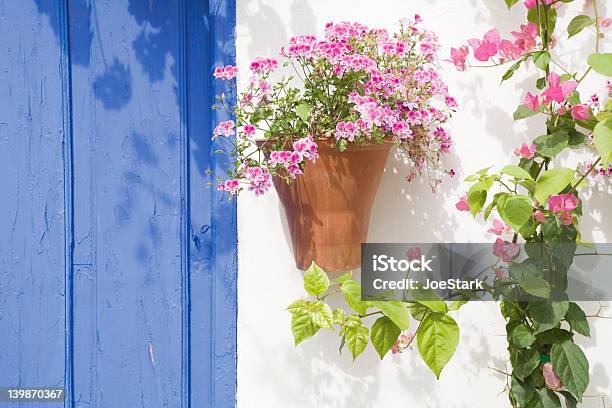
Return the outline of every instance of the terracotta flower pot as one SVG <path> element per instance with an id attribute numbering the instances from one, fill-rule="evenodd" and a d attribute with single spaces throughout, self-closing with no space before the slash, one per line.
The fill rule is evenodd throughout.
<path id="1" fill-rule="evenodd" d="M 274 184 L 286 214 L 297 267 L 305 271 L 313 260 L 327 272 L 341 272 L 359 267 L 361 262 L 361 244 L 367 237 L 371 209 L 392 143 L 388 143 L 365 146 L 352 146 L 342 153 L 325 143 L 319 143 L 318 153 L 320 157 L 314 164 L 309 161 L 305 164 L 303 175 L 299 176 L 290 184 L 279 178 L 274 178 Z"/>

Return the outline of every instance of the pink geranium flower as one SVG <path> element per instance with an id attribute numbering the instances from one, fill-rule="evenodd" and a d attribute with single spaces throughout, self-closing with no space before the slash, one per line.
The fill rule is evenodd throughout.
<path id="1" fill-rule="evenodd" d="M 571 114 L 573 119 L 578 120 L 587 120 L 589 117 L 589 109 L 588 105 L 584 104 L 577 104 L 579 105 L 574 105 L 571 110 Z"/>
<path id="2" fill-rule="evenodd" d="M 460 199 L 455 205 L 456 209 L 460 211 L 470 211 L 469 205 L 467 201 L 467 195 L 463 195 Z"/>
<path id="3" fill-rule="evenodd" d="M 238 71 L 238 68 L 234 66 L 230 65 L 226 65 L 225 67 L 217 67 L 215 68 L 213 76 L 218 79 L 229 80 L 233 79 L 237 75 Z"/>
<path id="4" fill-rule="evenodd" d="M 213 139 L 214 139 L 219 136 L 224 136 L 228 137 L 233 135 L 234 133 L 235 122 L 233 120 L 229 120 L 220 123 L 216 126 L 213 132 Z"/>
<path id="5" fill-rule="evenodd" d="M 217 188 L 219 191 L 223 191 L 228 193 L 232 195 L 236 195 L 238 191 L 239 184 L 238 180 L 232 179 L 234 180 L 228 180 L 218 186 Z"/>
<path id="6" fill-rule="evenodd" d="M 525 143 L 523 143 L 520 148 L 518 148 L 514 150 L 514 154 L 518 157 L 529 159 L 533 158 L 536 152 L 537 148 L 535 144 L 533 144 L 529 146 Z"/>
<path id="7" fill-rule="evenodd" d="M 242 127 L 242 129 L 244 133 L 249 139 L 253 138 L 256 132 L 256 127 L 252 125 L 246 125 Z"/>
<path id="8" fill-rule="evenodd" d="M 488 61 L 492 57 L 496 55 L 499 49 L 501 39 L 498 31 L 495 28 L 488 31 L 484 36 L 482 40 L 474 39 L 468 40 L 469 45 L 473 48 L 474 56 L 477 60 L 482 61 Z"/>

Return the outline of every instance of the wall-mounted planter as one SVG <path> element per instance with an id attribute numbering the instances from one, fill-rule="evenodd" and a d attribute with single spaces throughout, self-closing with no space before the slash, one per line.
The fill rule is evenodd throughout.
<path id="1" fill-rule="evenodd" d="M 331 272 L 341 272 L 359 267 L 361 262 L 360 247 L 367 237 L 371 209 L 392 143 L 388 143 L 365 146 L 351 146 L 342 153 L 324 142 L 319 144 L 318 151 L 320 157 L 315 163 L 307 162 L 304 168 L 304 174 L 298 177 L 290 185 L 278 178 L 274 178 L 274 184 L 286 214 L 296 263 L 299 269 L 306 270 L 313 260 L 325 270 Z"/>

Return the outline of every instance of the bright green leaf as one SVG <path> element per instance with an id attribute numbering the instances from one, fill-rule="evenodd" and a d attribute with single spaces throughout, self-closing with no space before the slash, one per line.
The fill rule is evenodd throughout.
<path id="1" fill-rule="evenodd" d="M 549 196 L 559 193 L 566 187 L 568 186 L 573 179 L 575 172 L 573 169 L 562 167 L 551 169 L 546 171 L 540 176 L 536 182 L 535 193 L 535 197 L 539 203 L 544 204 Z"/>
<path id="2" fill-rule="evenodd" d="M 503 221 L 505 222 L 515 230 L 518 230 L 531 218 L 533 210 L 532 203 L 528 196 L 521 195 L 511 196 L 504 200 L 501 206 L 498 203 L 498 211 Z"/>
<path id="3" fill-rule="evenodd" d="M 522 168 L 518 166 L 514 165 L 507 165 L 500 171 L 504 174 L 514 177 L 518 179 L 526 179 L 533 180 L 532 176 L 525 170 Z"/>
<path id="4" fill-rule="evenodd" d="M 406 306 L 403 302 L 399 301 L 374 301 L 369 303 L 374 307 L 378 308 L 386 316 L 390 319 L 402 330 L 407 330 L 409 326 L 409 312 Z"/>
<path id="5" fill-rule="evenodd" d="M 504 0 L 509 10 L 514 4 L 515 4 L 520 0 Z"/>
<path id="6" fill-rule="evenodd" d="M 291 327 L 292 333 L 294 337 L 294 341 L 296 346 L 305 340 L 313 336 L 318 332 L 319 328 L 312 320 L 309 312 L 305 310 L 292 314 Z"/>
<path id="7" fill-rule="evenodd" d="M 348 280 L 352 278 L 352 272 L 349 271 L 342 275 L 336 278 L 331 281 L 332 284 L 341 284 Z"/>
<path id="8" fill-rule="evenodd" d="M 608 77 L 612 77 L 612 53 L 594 53 L 589 56 L 587 61 L 590 66 L 597 72 L 603 75 Z"/>
<path id="9" fill-rule="evenodd" d="M 368 343 L 368 339 L 369 329 L 359 321 L 354 324 L 355 325 L 346 326 L 345 333 L 345 341 L 348 348 L 352 355 L 354 360 L 364 351 Z"/>
<path id="10" fill-rule="evenodd" d="M 602 159 L 602 165 L 607 166 L 609 162 L 612 162 L 612 118 L 609 118 L 602 122 L 599 122 L 595 128 L 593 133 L 594 137 L 594 143 L 597 150 Z"/>
<path id="11" fill-rule="evenodd" d="M 324 271 L 313 262 L 309 268 L 304 275 L 304 287 L 307 292 L 312 295 L 315 296 L 321 295 L 323 293 L 328 289 L 329 285 L 329 279 L 325 271 Z"/>
<path id="12" fill-rule="evenodd" d="M 548 51 L 539 51 L 535 53 L 534 53 L 532 57 L 532 58 L 534 62 L 535 66 L 544 71 L 547 69 L 551 59 L 551 57 Z"/>
<path id="13" fill-rule="evenodd" d="M 310 314 L 312 322 L 317 326 L 323 328 L 327 328 L 331 329 L 334 321 L 333 313 L 329 305 L 323 302 L 314 302 L 310 307 Z"/>
<path id="14" fill-rule="evenodd" d="M 528 405 L 531 408 L 561 408 L 561 403 L 559 398 L 554 392 L 550 390 L 545 388 L 537 389 L 533 397 Z"/>
<path id="15" fill-rule="evenodd" d="M 453 355 L 457 347 L 460 334 L 459 327 L 453 318 L 448 315 L 439 313 L 430 313 L 422 322 L 417 335 L 417 341 L 418 349 L 425 362 L 439 379 L 441 372 Z"/>
<path id="16" fill-rule="evenodd" d="M 344 295 L 346 301 L 349 306 L 354 310 L 360 314 L 365 314 L 367 310 L 367 303 L 361 299 L 361 285 L 354 280 L 348 280 L 341 284 L 340 288 Z"/>
<path id="17" fill-rule="evenodd" d="M 371 341 L 373 345 L 382 360 L 385 355 L 396 342 L 401 332 L 400 328 L 390 319 L 384 316 L 377 319 L 373 325 L 370 335 Z"/>

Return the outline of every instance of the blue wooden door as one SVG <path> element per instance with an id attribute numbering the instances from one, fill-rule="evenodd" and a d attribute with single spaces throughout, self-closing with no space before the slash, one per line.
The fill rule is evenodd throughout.
<path id="1" fill-rule="evenodd" d="M 216 119 L 210 108 L 217 85 L 211 75 L 213 66 L 234 62 L 235 7 L 232 0 L 0 0 L 0 387 L 64 386 L 67 392 L 64 404 L 39 403 L 26 406 L 107 407 L 230 407 L 235 405 L 236 370 L 236 206 L 208 185 L 207 169 L 221 169 L 227 158 L 212 153 L 220 147 L 209 139 Z"/>

